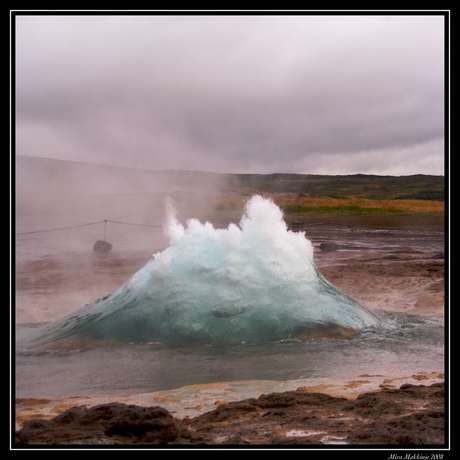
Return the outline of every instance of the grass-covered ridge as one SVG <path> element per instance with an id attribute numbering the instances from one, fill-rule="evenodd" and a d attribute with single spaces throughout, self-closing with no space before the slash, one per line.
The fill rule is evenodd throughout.
<path id="1" fill-rule="evenodd" d="M 351 198 L 365 198 L 377 200 L 397 200 L 402 199 L 443 201 L 445 190 L 445 176 L 418 175 L 404 176 L 390 176 L 368 175 L 361 174 L 337 176 L 298 174 L 271 174 L 265 175 L 243 174 L 231 175 L 239 189 L 255 189 L 262 192 L 273 193 L 283 193 L 290 192 L 305 196 L 317 196 L 340 199 Z"/>
<path id="2" fill-rule="evenodd" d="M 283 209 L 286 214 L 319 214 L 323 213 L 370 214 L 396 214 L 419 213 L 444 213 L 444 202 L 440 201 L 416 200 L 412 199 L 408 200 L 380 200 L 360 198 L 334 199 L 336 198 L 284 198 L 275 200 L 279 206 Z"/>
<path id="3" fill-rule="evenodd" d="M 247 174 L 232 176 L 235 185 L 233 189 L 238 194 L 247 196 L 257 193 L 271 197 L 286 215 L 337 214 L 411 214 L 415 213 L 444 214 L 445 177 L 441 176 L 420 175 L 404 176 L 382 176 L 361 174 L 340 176 L 293 174 L 277 174 L 261 175 Z M 231 210 L 235 210 L 244 207 L 240 197 L 227 197 L 218 203 L 217 208 Z"/>
<path id="4" fill-rule="evenodd" d="M 365 198 L 358 198 L 354 197 L 348 198 L 312 197 L 286 196 L 270 196 L 273 200 L 283 211 L 287 215 L 294 215 L 347 214 L 411 214 L 415 213 L 436 214 L 444 214 L 444 201 L 405 199 L 390 199 L 380 200 Z M 244 206 L 245 198 L 238 196 L 221 197 L 215 204 L 215 209 L 223 211 L 241 211 Z"/>

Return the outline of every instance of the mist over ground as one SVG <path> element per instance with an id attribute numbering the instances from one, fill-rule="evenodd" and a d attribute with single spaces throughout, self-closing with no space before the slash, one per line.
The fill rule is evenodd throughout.
<path id="1" fill-rule="evenodd" d="M 149 225 L 162 225 L 164 221 L 166 196 L 171 196 L 180 212 L 188 210 L 185 215 L 187 219 L 192 208 L 197 212 L 206 208 L 206 202 L 227 185 L 225 175 L 188 171 L 158 171 L 119 167 L 78 162 L 18 156 L 15 166 L 16 180 L 16 229 L 23 231 L 31 230 L 30 226 L 47 224 L 76 225 L 107 219 Z M 196 203 L 191 208 L 191 202 Z"/>
<path id="2" fill-rule="evenodd" d="M 380 200 L 411 199 L 444 201 L 445 185 L 443 176 L 414 175 L 410 176 L 344 175 L 339 176 L 288 174 L 226 174 L 198 171 L 164 170 L 153 170 L 24 156 L 17 156 L 15 164 L 15 196 L 16 226 L 19 231 L 37 230 L 43 224 L 75 225 L 102 220 L 127 220 L 133 223 L 162 226 L 165 215 L 165 198 L 172 198 L 181 221 L 191 218 L 218 220 L 219 210 L 225 210 L 227 220 L 222 224 L 227 225 L 229 211 L 234 210 L 233 222 L 239 221 L 244 201 L 254 194 L 260 193 L 273 197 L 287 197 L 348 198 L 353 197 Z M 228 203 L 224 204 L 226 197 L 237 197 L 238 205 Z"/>

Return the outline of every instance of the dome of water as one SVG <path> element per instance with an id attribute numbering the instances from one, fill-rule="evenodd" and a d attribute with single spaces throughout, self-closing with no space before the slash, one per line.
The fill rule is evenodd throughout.
<path id="1" fill-rule="evenodd" d="M 47 327 L 40 336 L 40 341 L 47 342 L 71 338 L 112 339 L 125 342 L 158 342 L 228 344 L 246 342 L 262 342 L 325 336 L 345 336 L 378 323 L 376 315 L 333 286 L 321 275 L 314 262 L 312 245 L 303 232 L 293 232 L 288 229 L 281 210 L 270 200 L 257 195 L 247 202 L 244 213 L 239 225 L 231 224 L 225 229 L 215 229 L 211 223 L 190 219 L 185 226 L 177 221 L 173 207 L 169 205 L 165 230 L 170 239 L 169 247 L 153 256 L 149 262 L 116 291 Z"/>

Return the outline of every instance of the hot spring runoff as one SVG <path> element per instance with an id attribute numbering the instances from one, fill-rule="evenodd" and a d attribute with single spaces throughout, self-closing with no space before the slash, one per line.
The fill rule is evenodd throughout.
<path id="1" fill-rule="evenodd" d="M 55 342 L 72 338 L 111 339 L 123 342 L 143 343 L 148 342 L 218 344 L 257 343 L 325 336 L 346 336 L 379 323 L 378 317 L 332 285 L 321 275 L 314 262 L 312 245 L 303 232 L 293 232 L 288 229 L 281 210 L 270 200 L 257 195 L 248 200 L 239 225 L 231 224 L 226 229 L 216 229 L 210 222 L 202 223 L 195 219 L 188 220 L 185 226 L 178 222 L 172 203 L 168 201 L 165 231 L 171 241 L 168 248 L 153 255 L 146 265 L 114 292 L 41 330 L 39 343 Z"/>

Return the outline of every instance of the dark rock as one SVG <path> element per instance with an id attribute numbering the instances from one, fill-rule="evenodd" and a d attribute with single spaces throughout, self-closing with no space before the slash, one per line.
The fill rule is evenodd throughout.
<path id="1" fill-rule="evenodd" d="M 87 409 L 83 409 L 75 407 L 68 410 L 51 420 L 32 420 L 26 423 L 16 438 L 19 444 L 42 444 L 46 443 L 57 444 L 67 443 L 71 439 L 86 440 L 103 437 L 116 438 L 121 444 L 125 441 L 132 443 L 168 443 L 179 437 L 180 431 L 173 418 L 167 410 L 160 407 L 143 407 L 118 403 L 111 403 L 97 406 Z"/>
<path id="2" fill-rule="evenodd" d="M 424 443 L 422 438 L 416 433 L 410 433 L 400 436 L 399 435 L 396 439 L 397 443 L 403 445 L 423 445 Z"/>
<path id="3" fill-rule="evenodd" d="M 378 394 L 372 393 L 361 395 L 353 402 L 344 407 L 345 410 L 354 411 L 359 414 L 365 416 L 371 416 L 374 418 L 387 414 L 400 414 L 404 412 L 404 409 L 402 405 L 394 401 L 382 400 Z"/>
<path id="4" fill-rule="evenodd" d="M 258 406 L 265 409 L 270 408 L 279 408 L 292 406 L 298 403 L 298 398 L 294 392 L 286 392 L 284 393 L 273 393 L 266 395 L 262 395 L 258 398 L 257 403 Z"/>
<path id="5" fill-rule="evenodd" d="M 209 421 L 218 422 L 230 419 L 237 417 L 243 413 L 252 412 L 257 410 L 256 406 L 249 403 L 243 402 L 241 403 L 234 403 L 223 405 L 219 407 L 215 410 L 209 413 Z"/>
<path id="6" fill-rule="evenodd" d="M 243 435 L 237 434 L 237 435 L 230 437 L 225 443 L 225 444 L 232 445 L 247 445 L 251 443 L 245 439 Z"/>
<path id="7" fill-rule="evenodd" d="M 113 246 L 109 243 L 105 241 L 101 240 L 97 240 L 95 244 L 93 246 L 93 250 L 94 252 L 103 253 L 109 253 Z"/>
<path id="8" fill-rule="evenodd" d="M 334 243 L 321 243 L 319 247 L 321 251 L 326 251 L 331 252 L 329 251 L 334 251 L 338 250 L 338 245 Z"/>
<path id="9" fill-rule="evenodd" d="M 301 390 L 265 394 L 256 399 L 252 398 L 220 405 L 214 410 L 193 418 L 177 420 L 165 409 L 160 407 L 142 407 L 115 403 L 99 405 L 89 409 L 74 407 L 50 420 L 30 420 L 16 435 L 17 446 L 42 444 L 71 445 L 97 444 L 118 445 L 143 444 L 148 445 L 235 445 L 240 444 L 271 445 L 320 445 L 340 442 L 351 445 L 443 445 L 445 441 L 444 398 L 444 383 L 430 386 L 404 385 L 399 389 L 384 390 L 362 394 L 355 401 L 319 393 L 311 393 Z"/>
<path id="10" fill-rule="evenodd" d="M 345 398 L 335 398 L 329 395 L 321 393 L 312 393 L 297 391 L 289 391 L 281 393 L 273 393 L 266 395 L 261 395 L 256 402 L 257 406 L 265 409 L 272 408 L 280 408 L 292 406 L 296 404 L 303 405 L 320 405 L 322 406 L 330 402 L 345 401 Z"/>

